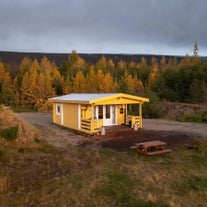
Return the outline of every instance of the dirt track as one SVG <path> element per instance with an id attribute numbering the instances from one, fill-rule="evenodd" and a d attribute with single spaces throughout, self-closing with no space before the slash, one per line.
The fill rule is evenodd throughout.
<path id="1" fill-rule="evenodd" d="M 202 138 L 207 138 L 207 124 L 187 123 L 183 123 L 172 121 L 153 119 L 143 119 L 143 129 L 136 131 L 134 131 L 130 128 L 117 131 L 107 132 L 104 137 L 95 137 L 95 141 L 92 137 L 88 138 L 81 135 L 78 135 L 68 129 L 64 129 L 52 123 L 52 118 L 51 114 L 35 113 L 19 113 L 18 116 L 36 127 L 40 132 L 41 137 L 43 138 L 50 144 L 57 147 L 66 148 L 68 144 L 86 146 L 94 145 L 98 145 L 104 147 L 111 148 L 120 151 L 125 151 L 129 150 L 129 146 L 136 142 L 148 141 L 153 140 L 157 140 L 166 141 L 171 148 L 176 149 L 184 146 L 187 144 L 191 145 L 195 143 L 195 140 L 199 140 Z"/>

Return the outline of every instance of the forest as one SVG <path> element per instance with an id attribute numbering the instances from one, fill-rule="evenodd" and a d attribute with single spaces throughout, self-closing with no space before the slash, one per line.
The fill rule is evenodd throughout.
<path id="1" fill-rule="evenodd" d="M 81 93 L 118 92 L 149 97 L 152 103 L 162 101 L 193 103 L 207 103 L 207 62 L 201 59 L 198 55 L 190 56 L 187 55 L 178 61 L 175 57 L 168 60 L 163 56 L 159 61 L 153 56 L 149 63 L 144 56 L 139 62 L 132 61 L 128 62 L 120 61 L 116 63 L 111 59 L 106 59 L 104 55 L 94 64 L 89 63 L 79 56 L 76 51 L 72 51 L 67 60 L 57 67 L 55 63 L 44 57 L 40 61 L 28 57 L 24 57 L 19 65 L 17 70 L 13 70 L 10 64 L 6 64 L 1 61 L 0 64 L 0 103 L 11 106 L 17 109 L 42 110 L 47 110 L 50 106 L 47 100 L 52 97 L 70 93 Z"/>

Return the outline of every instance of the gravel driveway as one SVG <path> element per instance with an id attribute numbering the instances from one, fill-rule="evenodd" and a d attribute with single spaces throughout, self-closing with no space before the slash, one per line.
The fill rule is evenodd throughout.
<path id="1" fill-rule="evenodd" d="M 157 119 L 144 119 L 143 122 L 143 128 L 149 130 L 153 130 L 172 131 L 176 131 L 186 133 L 194 134 L 198 136 L 198 137 L 207 138 L 207 124 L 203 123 L 199 123 L 181 122 L 173 121 Z"/>
<path id="2" fill-rule="evenodd" d="M 37 128 L 40 133 L 40 136 L 44 139 L 50 144 L 56 147 L 60 147 L 63 148 L 68 147 L 66 146 L 70 144 L 75 145 L 83 144 L 82 143 L 87 141 L 87 138 L 84 137 L 80 135 L 74 134 L 71 130 L 60 127 L 57 125 L 53 124 L 52 119 L 52 115 L 47 113 L 18 113 L 17 116 L 33 125 L 36 129 Z"/>
<path id="3" fill-rule="evenodd" d="M 52 115 L 47 113 L 18 113 L 17 116 L 33 125 L 35 127 L 39 130 L 42 137 L 50 144 L 57 147 L 66 147 L 70 144 L 75 145 L 83 144 L 85 142 L 89 142 L 92 140 L 81 135 L 74 134 L 71 130 L 60 127 L 52 123 Z M 143 129 L 148 130 L 154 130 L 166 132 L 179 132 L 193 135 L 193 137 L 198 138 L 207 138 L 207 124 L 189 123 L 185 123 L 173 121 L 164 120 L 156 119 L 144 119 L 143 122 Z"/>

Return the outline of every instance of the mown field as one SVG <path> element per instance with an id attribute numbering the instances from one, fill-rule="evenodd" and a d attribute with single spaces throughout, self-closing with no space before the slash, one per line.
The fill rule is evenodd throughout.
<path id="1" fill-rule="evenodd" d="M 59 149 L 49 146 L 44 143 L 37 143 L 35 148 L 26 147 L 18 149 L 14 147 L 9 149 L 5 148 L 1 150 L 0 163 L 0 206 L 5 207 L 40 206 L 59 206 L 63 207 L 70 206 L 82 206 L 86 207 L 97 206 L 157 206 L 189 206 L 207 206 L 207 145 L 204 140 L 197 149 L 188 149 L 176 150 L 169 154 L 151 157 L 147 157 L 131 152 L 117 152 L 112 150 L 101 148 L 85 148 L 70 146 L 66 149 Z"/>

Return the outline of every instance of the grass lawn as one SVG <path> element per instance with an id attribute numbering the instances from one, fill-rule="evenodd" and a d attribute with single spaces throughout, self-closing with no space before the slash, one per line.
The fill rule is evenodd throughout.
<path id="1" fill-rule="evenodd" d="M 0 152 L 0 206 L 22 207 L 23 206 L 45 206 L 55 207 L 80 206 L 89 207 L 98 206 L 111 207 L 116 206 L 125 207 L 142 206 L 146 207 L 183 206 L 191 207 L 200 206 L 207 206 L 207 143 L 203 142 L 198 150 L 182 150 L 174 151 L 169 154 L 150 157 L 146 157 L 132 152 L 126 153 L 100 148 L 95 149 L 89 148 L 70 147 L 60 150 L 37 142 L 39 147 L 34 148 L 15 149 L 1 148 Z"/>

